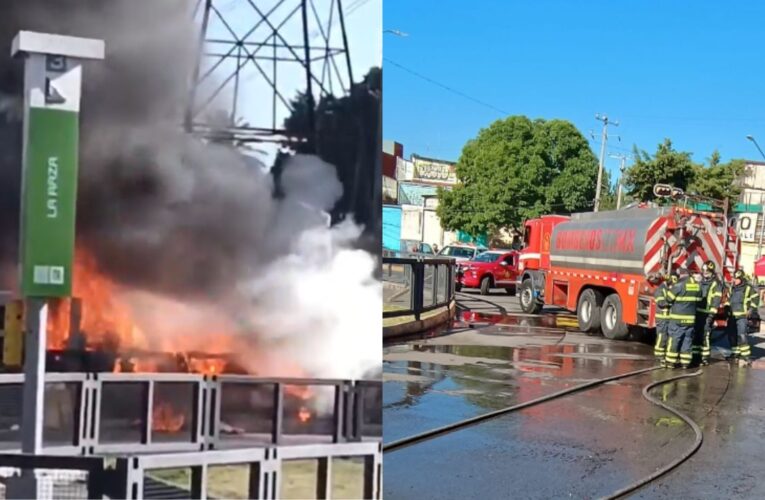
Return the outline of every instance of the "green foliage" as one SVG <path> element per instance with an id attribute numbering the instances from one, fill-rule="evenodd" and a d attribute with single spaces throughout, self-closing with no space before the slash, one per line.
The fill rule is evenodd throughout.
<path id="1" fill-rule="evenodd" d="M 719 154 L 716 150 L 710 160 L 710 165 L 706 167 L 702 166 L 697 166 L 696 176 L 694 181 L 689 188 L 690 192 L 706 197 L 722 200 L 727 199 L 731 202 L 736 202 L 741 191 L 741 187 L 734 182 L 743 175 L 745 168 L 745 160 L 733 160 L 728 163 L 722 164 L 719 160 Z"/>
<path id="2" fill-rule="evenodd" d="M 513 116 L 495 122 L 487 128 L 481 130 L 476 138 L 467 142 L 457 163 L 456 171 L 460 184 L 450 191 L 440 189 L 438 213 L 444 227 L 451 230 L 461 230 L 470 234 L 492 233 L 501 227 L 519 227 L 525 219 L 552 212 L 585 210 L 592 206 L 597 175 L 597 161 L 581 133 L 569 122 L 562 120 L 531 120 L 524 116 Z"/>
<path id="3" fill-rule="evenodd" d="M 634 198 L 641 201 L 652 201 L 656 198 L 653 193 L 653 186 L 659 183 L 668 184 L 686 190 L 695 177 L 696 173 L 696 165 L 692 162 L 690 153 L 677 151 L 673 148 L 671 140 L 667 138 L 664 142 L 658 145 L 656 153 L 652 156 L 636 147 L 633 148 L 634 164 L 625 170 L 624 182 L 627 193 Z"/>
<path id="4" fill-rule="evenodd" d="M 381 120 L 382 71 L 374 66 L 365 76 L 362 82 L 353 85 L 350 94 L 342 97 L 325 96 L 314 106 L 315 132 L 311 147 L 305 148 L 298 147 L 298 152 L 315 153 L 323 160 L 335 166 L 340 180 L 343 185 L 343 195 L 334 208 L 332 215 L 334 220 L 338 220 L 351 213 L 357 222 L 364 224 L 368 231 L 379 233 L 381 189 L 377 192 L 376 182 L 380 177 L 379 171 L 374 171 L 380 160 L 379 136 Z M 284 121 L 285 130 L 308 137 L 310 133 L 309 119 L 310 101 L 305 94 L 299 94 L 291 103 L 293 111 Z M 278 189 L 280 169 L 272 169 Z"/>
<path id="5" fill-rule="evenodd" d="M 625 188 L 629 196 L 640 201 L 664 201 L 655 199 L 653 188 L 657 183 L 667 184 L 683 189 L 686 193 L 721 200 L 727 198 L 733 202 L 740 193 L 740 187 L 735 185 L 735 180 L 740 177 L 744 170 L 744 160 L 733 160 L 727 163 L 721 163 L 719 151 L 714 151 L 708 160 L 709 166 L 694 163 L 691 158 L 691 153 L 676 151 L 673 147 L 670 139 L 665 139 L 663 143 L 659 144 L 654 155 L 634 148 L 635 163 L 625 171 Z"/>
<path id="6" fill-rule="evenodd" d="M 605 186 L 601 195 L 599 210 L 602 211 L 615 210 L 617 203 L 617 190 L 618 186 Z M 624 201 L 624 195 L 623 198 Z"/>

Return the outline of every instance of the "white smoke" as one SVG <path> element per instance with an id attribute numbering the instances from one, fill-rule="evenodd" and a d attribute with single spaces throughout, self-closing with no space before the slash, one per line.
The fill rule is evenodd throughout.
<path id="1" fill-rule="evenodd" d="M 329 227 L 327 213 L 343 193 L 335 168 L 314 157 L 294 156 L 285 163 L 282 176 L 283 199 L 273 199 L 272 177 L 256 162 L 227 145 L 209 144 L 184 134 L 180 128 L 198 27 L 193 25 L 187 0 L 139 1 L 125 0 L 10 0 L 0 19 L 0 48 L 6 47 L 19 28 L 106 39 L 106 61 L 86 65 L 83 96 L 77 238 L 94 256 L 102 271 L 118 285 L 120 297 L 150 347 L 164 349 L 192 345 L 200 351 L 213 347 L 223 332 L 235 334 L 226 349 L 232 349 L 246 367 L 262 376 L 295 375 L 356 378 L 381 369 L 381 284 L 373 278 L 375 257 L 353 248 L 361 229 L 349 223 Z M 20 129 L 12 100 L 0 98 L 0 123 L 13 123 L 0 131 L 0 206 L 19 190 L 20 139 L 5 132 Z M 18 94 L 20 76 L 18 61 L 11 61 L 8 49 L 0 54 L 0 93 Z M 15 235 L 16 200 L 0 216 L 0 229 Z M 0 241 L 0 272 L 16 266 L 5 247 L 15 247 Z"/>
<path id="2" fill-rule="evenodd" d="M 357 379 L 378 376 L 381 364 L 381 316 L 382 286 L 373 276 L 377 262 L 375 256 L 352 247 L 363 229 L 349 221 L 329 227 L 326 209 L 343 193 L 332 166 L 315 157 L 301 155 L 288 159 L 285 169 L 285 198 L 273 206 L 274 222 L 262 235 L 271 242 L 267 246 L 280 249 L 280 256 L 261 266 L 242 266 L 247 272 L 231 283 L 227 293 L 189 300 L 123 286 L 117 300 L 124 302 L 149 348 L 160 350 L 182 349 L 233 354 L 237 362 L 252 373 L 264 376 L 302 376 Z"/>

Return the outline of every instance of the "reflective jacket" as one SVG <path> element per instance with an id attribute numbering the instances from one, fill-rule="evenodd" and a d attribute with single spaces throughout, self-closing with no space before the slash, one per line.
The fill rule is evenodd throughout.
<path id="1" fill-rule="evenodd" d="M 693 325 L 695 318 L 697 305 L 701 297 L 701 286 L 691 277 L 687 277 L 678 281 L 671 289 L 667 291 L 667 297 L 670 304 L 670 319 L 682 324 Z"/>
<path id="2" fill-rule="evenodd" d="M 703 279 L 700 284 L 701 288 L 701 300 L 696 311 L 707 314 L 716 314 L 719 309 L 722 298 L 722 284 L 714 275 L 709 279 Z"/>
<path id="3" fill-rule="evenodd" d="M 747 282 L 743 280 L 740 285 L 732 285 L 730 289 L 728 302 L 730 306 L 731 314 L 736 318 L 746 317 L 749 312 L 758 308 L 759 304 L 759 296 L 756 289 Z"/>
<path id="4" fill-rule="evenodd" d="M 666 320 L 670 318 L 669 309 L 670 306 L 668 302 L 667 291 L 668 293 L 668 287 L 666 282 L 662 282 L 657 288 L 654 293 L 654 297 L 656 306 L 656 320 Z"/>

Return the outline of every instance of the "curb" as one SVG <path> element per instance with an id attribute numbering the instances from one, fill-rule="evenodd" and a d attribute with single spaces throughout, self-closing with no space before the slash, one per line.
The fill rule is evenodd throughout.
<path id="1" fill-rule="evenodd" d="M 436 315 L 426 319 L 385 327 L 383 327 L 383 340 L 395 337 L 420 333 L 441 325 L 453 318 L 456 312 L 456 301 L 453 299 L 449 307 Z"/>

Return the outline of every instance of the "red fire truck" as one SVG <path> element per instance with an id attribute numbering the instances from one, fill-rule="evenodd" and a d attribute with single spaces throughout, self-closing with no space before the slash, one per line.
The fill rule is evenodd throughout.
<path id="1" fill-rule="evenodd" d="M 729 282 L 737 264 L 740 244 L 735 232 L 723 213 L 696 211 L 681 207 L 639 207 L 623 210 L 575 214 L 570 217 L 546 216 L 525 222 L 524 247 L 520 256 L 519 300 L 524 312 L 536 314 L 546 305 L 559 306 L 576 313 L 580 330 L 589 333 L 602 332 L 608 339 L 625 339 L 633 332 L 654 327 L 655 304 L 652 298 L 654 289 L 646 280 L 650 273 L 669 271 L 672 266 L 686 264 L 691 272 L 699 272 L 704 261 L 713 260 L 723 272 L 724 281 Z"/>

